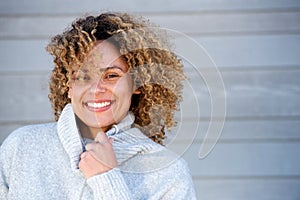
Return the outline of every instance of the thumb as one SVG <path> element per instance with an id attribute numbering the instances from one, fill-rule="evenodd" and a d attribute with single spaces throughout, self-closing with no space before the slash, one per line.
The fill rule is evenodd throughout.
<path id="1" fill-rule="evenodd" d="M 114 138 L 108 138 L 109 143 L 112 144 L 114 140 Z"/>
<path id="2" fill-rule="evenodd" d="M 109 139 L 106 134 L 102 131 L 98 132 L 97 136 L 95 138 L 95 142 L 104 143 L 108 141 Z"/>

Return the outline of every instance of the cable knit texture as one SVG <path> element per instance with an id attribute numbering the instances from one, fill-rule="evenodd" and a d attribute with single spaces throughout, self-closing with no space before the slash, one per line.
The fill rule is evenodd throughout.
<path id="1" fill-rule="evenodd" d="M 86 180 L 78 167 L 80 159 L 80 155 L 84 150 L 82 143 L 82 139 L 76 125 L 75 116 L 71 106 L 69 103 L 63 111 L 58 122 L 46 124 L 26 126 L 16 130 L 5 140 L 1 147 L 0 156 L 0 199 L 20 199 L 24 200 L 47 199 L 56 200 L 66 199 L 75 200 L 86 199 L 84 200 L 113 199 L 196 199 L 192 181 L 188 168 L 184 160 L 148 138 L 137 128 L 131 128 L 134 121 L 134 117 L 130 112 L 122 121 L 106 133 L 110 137 L 114 138 L 113 146 L 119 166 L 105 173 L 94 176 Z"/>

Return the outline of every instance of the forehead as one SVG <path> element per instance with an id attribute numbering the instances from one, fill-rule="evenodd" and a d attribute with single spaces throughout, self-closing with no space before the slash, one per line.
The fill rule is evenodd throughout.
<path id="1" fill-rule="evenodd" d="M 113 66 L 117 66 L 123 68 L 127 68 L 127 64 L 117 48 L 112 44 L 106 41 L 101 41 L 97 43 L 96 44 L 93 49 L 89 52 L 81 67 L 81 69 L 100 68 L 109 68 Z"/>

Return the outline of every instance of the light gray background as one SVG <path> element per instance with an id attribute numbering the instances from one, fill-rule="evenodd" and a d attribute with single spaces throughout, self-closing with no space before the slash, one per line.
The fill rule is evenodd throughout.
<path id="1" fill-rule="evenodd" d="M 183 156 L 189 164 L 199 199 L 211 200 L 222 199 L 238 199 L 283 200 L 300 199 L 300 48 L 300 0 L 188 0 L 109 0 L 31 0 L 0 0 L 0 113 L 0 143 L 16 128 L 27 124 L 40 123 L 53 121 L 50 105 L 48 101 L 48 80 L 53 65 L 50 57 L 44 49 L 51 36 L 60 32 L 76 18 L 87 13 L 98 13 L 104 11 L 127 11 L 140 14 L 159 24 L 163 27 L 183 32 L 204 46 L 218 66 L 224 80 L 227 96 L 227 108 L 226 123 L 219 141 L 209 156 L 202 160 L 198 160 L 198 154 L 209 120 L 209 109 L 202 112 L 203 116 L 194 142 Z M 187 121 L 181 129 L 185 131 L 186 137 L 181 134 L 176 140 L 176 148 L 181 149 L 188 145 L 187 138 L 195 133 L 190 129 L 197 120 L 191 110 L 187 115 Z M 208 98 L 202 80 L 195 77 L 190 80 L 197 96 L 206 103 Z M 191 94 L 185 93 L 186 98 Z"/>

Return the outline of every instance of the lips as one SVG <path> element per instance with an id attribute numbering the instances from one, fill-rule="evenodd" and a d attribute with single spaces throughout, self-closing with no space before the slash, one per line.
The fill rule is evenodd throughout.
<path id="1" fill-rule="evenodd" d="M 95 100 L 91 101 L 88 101 L 84 103 L 85 107 L 89 110 L 95 112 L 99 112 L 104 111 L 110 108 L 113 102 L 114 101 L 108 100 Z"/>

